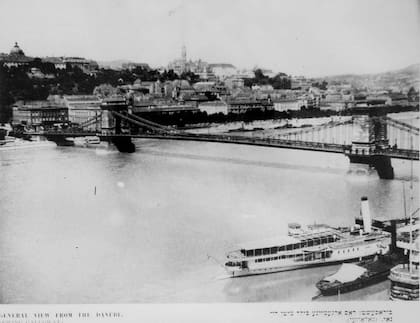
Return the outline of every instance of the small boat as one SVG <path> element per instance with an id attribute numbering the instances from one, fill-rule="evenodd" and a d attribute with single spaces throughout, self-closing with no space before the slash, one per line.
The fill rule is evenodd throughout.
<path id="1" fill-rule="evenodd" d="M 356 264 L 344 263 L 337 272 L 319 281 L 316 285 L 322 295 L 326 296 L 349 292 L 369 286 L 386 280 L 387 279 L 391 269 L 396 264 L 390 256 L 379 256 L 377 259 L 363 262 Z"/>
<path id="2" fill-rule="evenodd" d="M 88 136 L 86 137 L 85 138 L 85 143 L 88 144 L 100 144 L 100 138 L 97 136 Z"/>
<path id="3" fill-rule="evenodd" d="M 99 137 L 97 136 L 84 136 L 86 137 L 82 137 L 68 138 L 67 140 L 73 143 L 74 146 L 81 147 L 85 147 L 96 146 L 100 144 L 101 142 Z"/>

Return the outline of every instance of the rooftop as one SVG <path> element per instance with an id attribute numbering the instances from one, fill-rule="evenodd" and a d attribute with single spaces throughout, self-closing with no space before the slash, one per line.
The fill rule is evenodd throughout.
<path id="1" fill-rule="evenodd" d="M 149 104 L 147 105 L 135 105 L 133 108 L 133 112 L 168 112 L 189 111 L 195 111 L 199 109 L 190 105 L 180 105 L 176 104 L 172 105 L 161 105 Z"/>
<path id="2" fill-rule="evenodd" d="M 44 62 L 56 64 L 64 64 L 64 62 L 62 58 L 60 57 L 44 57 L 46 58 L 42 58 L 43 63 Z"/>
<path id="3" fill-rule="evenodd" d="M 220 67 L 221 68 L 235 68 L 235 66 L 229 63 L 212 63 L 214 64 L 209 64 L 209 67 L 214 68 Z"/>
<path id="4" fill-rule="evenodd" d="M 67 108 L 61 105 L 55 104 L 51 104 L 50 102 L 44 101 L 30 101 L 32 102 L 28 102 L 21 106 L 14 106 L 18 108 L 18 110 L 52 110 L 63 109 L 67 109 Z"/>
<path id="5" fill-rule="evenodd" d="M 34 58 L 25 56 L 17 55 L 7 55 L 9 56 L 4 56 L 0 57 L 0 60 L 7 63 L 7 62 L 14 63 L 14 62 L 19 63 L 28 63 L 33 61 L 33 59 Z"/>
<path id="6" fill-rule="evenodd" d="M 94 95 L 64 95 L 64 99 L 67 101 L 101 101 Z"/>
<path id="7" fill-rule="evenodd" d="M 298 99 L 296 98 L 272 98 L 272 102 L 275 103 L 279 103 L 294 102 L 298 102 Z"/>
<path id="8" fill-rule="evenodd" d="M 224 102 L 220 101 L 205 101 L 207 102 L 202 102 L 198 105 L 201 106 L 224 106 L 228 105 Z"/>
<path id="9" fill-rule="evenodd" d="M 405 100 L 407 99 L 407 95 L 400 93 L 392 93 L 388 96 L 390 96 L 392 100 Z"/>
<path id="10" fill-rule="evenodd" d="M 272 105 L 272 103 L 267 100 L 262 99 L 248 98 L 232 98 L 228 100 L 228 103 L 231 105 Z"/>

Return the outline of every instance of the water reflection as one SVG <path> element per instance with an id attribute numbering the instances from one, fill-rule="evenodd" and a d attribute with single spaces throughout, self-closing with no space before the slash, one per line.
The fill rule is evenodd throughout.
<path id="1" fill-rule="evenodd" d="M 229 300 L 233 302 L 242 302 L 245 294 L 247 298 L 246 301 L 254 302 L 263 301 L 310 301 L 313 296 L 317 295 L 317 291 L 314 284 L 322 278 L 323 270 L 311 268 L 306 269 L 282 272 L 265 275 L 258 275 L 231 279 L 226 285 L 224 289 Z"/>

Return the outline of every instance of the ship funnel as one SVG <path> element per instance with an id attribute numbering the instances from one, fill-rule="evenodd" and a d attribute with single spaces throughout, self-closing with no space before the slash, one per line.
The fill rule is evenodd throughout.
<path id="1" fill-rule="evenodd" d="M 371 218 L 368 199 L 367 197 L 362 197 L 361 200 L 361 210 L 360 210 L 363 221 L 363 226 L 364 230 L 366 233 L 370 233 L 372 231 L 371 226 Z"/>

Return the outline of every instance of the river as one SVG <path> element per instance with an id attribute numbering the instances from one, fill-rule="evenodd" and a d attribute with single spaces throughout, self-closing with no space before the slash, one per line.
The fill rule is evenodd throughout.
<path id="1" fill-rule="evenodd" d="M 135 141 L 137 151 L 132 154 L 121 154 L 112 147 L 86 148 L 53 146 L 0 152 L 0 303 L 95 303 L 244 302 L 310 301 L 316 294 L 315 282 L 338 269 L 337 265 L 287 272 L 231 279 L 227 277 L 220 265 L 226 252 L 232 249 L 237 243 L 285 234 L 288 222 L 325 223 L 335 226 L 351 225 L 359 212 L 360 196 L 368 196 L 373 216 L 389 218 L 404 215 L 402 191 L 404 183 L 409 200 L 410 161 L 392 160 L 396 176 L 396 180 L 380 180 L 375 172 L 349 172 L 349 163 L 345 155 L 227 144 L 140 139 Z M 388 300 L 388 281 L 362 290 L 341 295 L 341 300 Z M 414 162 L 413 201 L 408 205 L 413 209 L 418 208 L 418 162 Z M 337 300 L 337 297 L 322 297 L 318 300 Z"/>

